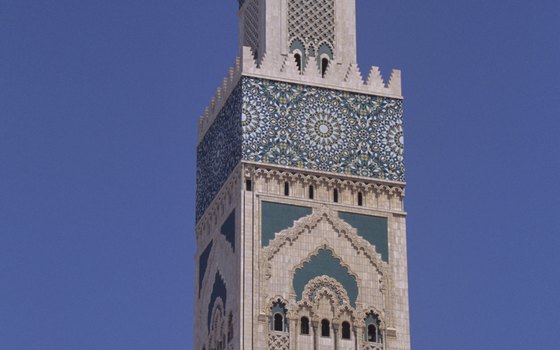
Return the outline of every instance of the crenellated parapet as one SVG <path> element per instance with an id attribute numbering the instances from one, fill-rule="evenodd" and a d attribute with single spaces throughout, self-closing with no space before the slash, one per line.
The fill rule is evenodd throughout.
<path id="1" fill-rule="evenodd" d="M 375 95 L 402 99 L 401 76 L 401 70 L 393 70 L 389 79 L 385 81 L 382 76 L 379 67 L 371 67 L 365 81 L 358 65 L 354 63 L 342 63 L 335 61 L 328 65 L 324 74 L 320 70 L 316 60 L 312 59 L 307 60 L 305 67 L 299 68 L 294 58 L 290 55 L 281 55 L 274 57 L 264 54 L 259 65 L 254 59 L 254 54 L 250 47 L 243 47 L 242 56 L 243 74 L 268 79 L 274 79 L 303 84 L 329 88 L 371 95 Z"/>
<path id="2" fill-rule="evenodd" d="M 200 142 L 214 121 L 217 116 L 224 106 L 233 91 L 237 85 L 242 74 L 242 67 L 241 58 L 237 57 L 235 61 L 234 65 L 230 68 L 227 75 L 223 80 L 220 86 L 217 88 L 215 96 L 212 97 L 208 106 L 204 110 L 204 114 L 199 119 L 198 136 L 198 142 Z"/>
<path id="3" fill-rule="evenodd" d="M 242 76 L 246 76 L 326 88 L 363 94 L 402 99 L 401 71 L 396 69 L 392 71 L 390 78 L 385 81 L 379 68 L 375 66 L 371 67 L 365 80 L 358 65 L 354 63 L 343 64 L 335 61 L 329 65 L 324 74 L 322 73 L 314 60 L 308 60 L 304 67 L 299 68 L 292 55 L 270 55 L 264 54 L 260 63 L 256 62 L 253 51 L 250 47 L 244 46 L 240 57 L 235 60 L 235 64 L 229 69 L 228 74 L 223 80 L 215 95 L 210 101 L 199 121 L 199 142 L 200 142 L 237 85 Z"/>

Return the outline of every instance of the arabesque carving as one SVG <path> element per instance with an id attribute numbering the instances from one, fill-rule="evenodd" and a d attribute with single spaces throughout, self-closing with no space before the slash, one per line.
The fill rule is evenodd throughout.
<path id="1" fill-rule="evenodd" d="M 308 233 L 313 229 L 323 220 L 327 220 L 332 226 L 338 234 L 346 238 L 352 245 L 358 254 L 363 254 L 378 271 L 382 275 L 386 275 L 387 264 L 382 259 L 380 254 L 375 251 L 375 247 L 363 238 L 357 234 L 356 229 L 339 218 L 334 211 L 323 205 L 320 209 L 316 209 L 313 214 L 296 221 L 293 227 L 284 230 L 276 234 L 276 236 L 263 251 L 264 260 L 271 260 L 285 245 L 291 245 L 303 234 Z M 334 254 L 334 249 L 331 249 Z"/>

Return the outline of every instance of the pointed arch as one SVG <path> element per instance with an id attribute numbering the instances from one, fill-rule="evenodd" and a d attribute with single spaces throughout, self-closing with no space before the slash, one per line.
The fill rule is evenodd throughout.
<path id="1" fill-rule="evenodd" d="M 208 308 L 207 318 L 208 328 L 209 332 L 211 328 L 211 324 L 212 312 L 214 311 L 214 307 L 219 299 L 223 304 L 223 313 L 227 305 L 227 289 L 224 281 L 222 277 L 218 271 L 216 274 Z"/>
<path id="2" fill-rule="evenodd" d="M 355 308 L 359 291 L 357 277 L 351 273 L 348 267 L 343 265 L 342 260 L 334 255 L 332 250 L 322 246 L 309 260 L 303 263 L 301 267 L 295 269 L 292 281 L 294 290 L 296 294 L 296 300 L 299 301 L 303 299 L 304 291 L 311 281 L 319 277 L 329 277 L 339 283 L 344 290 L 351 305 Z M 339 298 L 338 302 L 341 307 L 344 303 L 343 296 L 338 293 L 337 297 Z M 327 286 L 329 281 L 325 281 L 325 283 L 319 283 L 316 288 Z"/>
<path id="3" fill-rule="evenodd" d="M 350 242 L 358 255 L 363 254 L 382 277 L 386 275 L 386 271 L 388 264 L 383 261 L 382 257 L 369 242 L 362 237 L 358 235 L 357 230 L 349 224 L 339 218 L 337 214 L 326 206 L 320 208 L 314 209 L 313 213 L 295 222 L 293 227 L 284 230 L 276 234 L 275 237 L 263 251 L 267 261 L 273 259 L 276 254 L 283 249 L 284 246 L 292 244 L 303 234 L 308 233 L 318 225 L 323 220 L 329 222 L 333 229 Z"/>

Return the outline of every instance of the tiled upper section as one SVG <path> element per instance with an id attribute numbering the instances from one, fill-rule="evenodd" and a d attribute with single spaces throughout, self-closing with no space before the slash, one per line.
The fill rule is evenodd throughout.
<path id="1" fill-rule="evenodd" d="M 376 248 L 376 250 L 382 257 L 383 261 L 389 262 L 388 231 L 388 222 L 387 218 L 364 215 L 347 212 L 339 212 L 339 217 L 357 230 L 359 235 L 365 239 Z"/>
<path id="2" fill-rule="evenodd" d="M 262 217 L 261 222 L 262 226 L 261 231 L 261 243 L 263 247 L 268 246 L 269 242 L 275 238 L 276 234 L 285 229 L 292 227 L 297 220 L 312 213 L 312 209 L 307 207 L 289 205 L 263 201 L 262 206 Z"/>
<path id="3" fill-rule="evenodd" d="M 402 100 L 344 92 L 328 89 L 246 77 L 243 80 L 243 110 L 242 114 L 243 136 L 243 159 L 252 161 L 345 174 L 397 181 L 404 181 L 402 110 Z"/>
<path id="4" fill-rule="evenodd" d="M 393 98 L 376 96 L 249 77 L 243 77 L 204 136 L 197 149 L 197 221 L 201 217 L 238 163 L 243 160 L 350 175 L 405 182 L 403 153 L 402 100 Z"/>
<path id="5" fill-rule="evenodd" d="M 350 274 L 347 267 L 344 267 L 341 263 L 340 259 L 336 258 L 330 250 L 322 249 L 300 268 L 296 270 L 293 280 L 293 285 L 296 292 L 296 297 L 297 301 L 301 300 L 304 288 L 309 281 L 316 277 L 323 276 L 328 276 L 335 279 L 343 286 L 347 293 L 351 304 L 355 307 L 358 294 L 358 286 L 355 277 Z"/>
<path id="6" fill-rule="evenodd" d="M 196 205 L 196 220 L 198 221 L 206 210 L 242 157 L 241 149 L 242 141 L 241 135 L 242 131 L 240 122 L 242 106 L 242 92 L 241 87 L 237 87 L 233 91 L 222 109 L 197 147 L 197 182 Z"/>

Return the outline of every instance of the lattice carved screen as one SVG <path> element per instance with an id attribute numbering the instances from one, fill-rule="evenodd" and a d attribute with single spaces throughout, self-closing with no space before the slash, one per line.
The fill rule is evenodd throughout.
<path id="1" fill-rule="evenodd" d="M 290 42 L 296 39 L 301 40 L 307 48 L 312 47 L 317 47 L 323 43 L 328 43 L 331 48 L 334 48 L 335 38 L 335 0 L 289 0 L 288 11 L 288 25 Z"/>
<path id="2" fill-rule="evenodd" d="M 254 53 L 257 58 L 260 53 L 259 33 L 260 21 L 260 15 L 259 0 L 248 0 L 247 6 L 245 10 L 244 17 L 244 46 L 248 46 L 252 48 Z"/>

